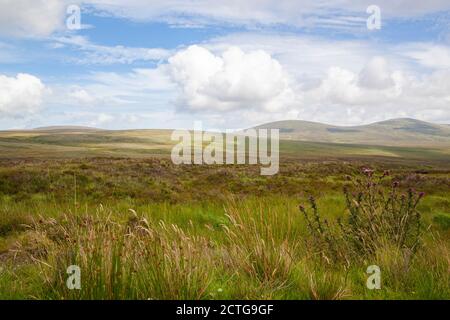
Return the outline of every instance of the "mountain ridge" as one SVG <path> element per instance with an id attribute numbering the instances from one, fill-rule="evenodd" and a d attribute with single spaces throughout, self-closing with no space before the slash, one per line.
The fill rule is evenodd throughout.
<path id="1" fill-rule="evenodd" d="M 280 129 L 280 139 L 284 140 L 350 144 L 378 145 L 393 146 L 422 147 L 430 147 L 449 148 L 449 156 L 450 154 L 450 124 L 437 124 L 411 118 L 396 118 L 364 125 L 342 126 L 302 120 L 287 120 L 271 122 L 255 126 L 256 129 Z M 108 130 L 97 128 L 82 126 L 48 126 L 46 127 L 40 127 L 24 131 L 30 132 L 52 134 L 92 133 L 109 132 L 140 132 L 152 131 L 152 129 Z M 12 133 L 17 130 L 7 130 Z"/>
<path id="2" fill-rule="evenodd" d="M 396 146 L 450 146 L 450 125 L 444 124 L 437 124 L 410 118 L 396 118 L 364 125 L 348 126 L 340 126 L 300 120 L 290 120 L 271 122 L 254 127 L 257 129 L 280 129 L 280 138 L 287 140 L 322 142 L 343 143 Z"/>

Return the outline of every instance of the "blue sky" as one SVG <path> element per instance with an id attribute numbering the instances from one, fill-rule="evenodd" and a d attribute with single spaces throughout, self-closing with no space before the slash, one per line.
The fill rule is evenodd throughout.
<path id="1" fill-rule="evenodd" d="M 115 129 L 134 128 L 189 128 L 199 119 L 207 129 L 241 128 L 273 120 L 299 119 L 346 125 L 355 125 L 399 117 L 410 117 L 435 122 L 450 123 L 450 3 L 443 1 L 361 1 L 356 4 L 345 0 L 325 1 L 290 1 L 252 0 L 245 3 L 231 1 L 130 1 L 108 0 L 89 1 L 39 0 L 0 0 L 0 129 L 27 128 L 51 125 L 84 125 Z M 74 4 L 81 9 L 81 29 L 69 30 L 66 25 L 68 6 Z M 365 10 L 374 3 L 380 11 L 381 29 L 369 30 L 366 21 L 372 15 Z"/>

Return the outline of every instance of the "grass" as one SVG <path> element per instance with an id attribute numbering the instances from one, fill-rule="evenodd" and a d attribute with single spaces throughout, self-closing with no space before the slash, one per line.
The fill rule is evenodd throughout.
<path id="1" fill-rule="evenodd" d="M 4 299 L 446 299 L 450 298 L 449 275 L 449 235 L 443 212 L 449 212 L 450 204 L 447 185 L 449 173 L 442 169 L 431 169 L 426 173 L 417 173 L 415 169 L 394 166 L 388 182 L 379 186 L 387 191 L 392 180 L 398 181 L 398 189 L 405 193 L 412 185 L 426 190 L 427 194 L 417 207 L 422 214 L 425 229 L 420 250 L 412 257 L 395 247 L 385 246 L 351 261 L 324 261 L 311 244 L 312 239 L 307 222 L 297 207 L 306 202 L 310 194 L 314 195 L 322 218 L 330 221 L 348 216 L 342 187 L 348 183 L 346 174 L 356 175 L 362 164 L 354 163 L 343 165 L 339 162 L 324 164 L 292 162 L 283 167 L 279 176 L 261 178 L 252 167 L 188 167 L 183 170 L 160 159 L 146 160 L 116 159 L 80 159 L 51 161 L 6 162 L 0 172 L 3 178 L 0 187 L 0 266 L 0 297 Z M 366 288 L 366 267 L 373 264 L 379 265 L 382 271 L 382 289 L 373 291 Z M 68 275 L 65 270 L 71 265 L 81 266 L 82 290 L 68 290 L 65 284 Z"/>
<path id="2" fill-rule="evenodd" d="M 217 166 L 173 165 L 167 155 L 170 148 L 163 131 L 149 137 L 145 131 L 128 132 L 95 133 L 91 133 L 81 139 L 71 139 L 67 133 L 61 137 L 38 133 L 32 135 L 8 133 L 0 142 L 3 158 L 0 162 L 0 299 L 450 299 L 449 261 L 450 166 L 443 150 L 329 144 L 331 143 L 283 142 L 280 173 L 274 176 L 259 176 L 259 166 Z M 401 203 L 401 194 L 425 192 L 425 196 L 415 205 L 388 219 L 380 206 L 367 206 L 351 193 L 343 194 L 343 188 L 352 184 L 345 176 L 362 179 L 360 172 L 363 167 L 371 167 L 377 172 L 391 171 L 377 186 L 377 194 L 390 195 L 394 181 L 399 194 L 396 203 Z M 313 233 L 299 205 L 306 205 L 312 195 L 318 220 L 329 225 L 330 242 L 336 243 L 338 258 L 330 258 L 319 235 Z M 352 225 L 349 217 L 359 204 L 370 208 L 369 213 L 382 217 L 379 224 L 371 225 L 367 219 Z M 409 233 L 398 232 L 419 211 L 421 224 L 420 247 Z M 67 269 L 71 264 L 81 267 L 81 290 L 69 290 L 66 285 Z M 381 270 L 381 290 L 369 290 L 366 286 L 368 265 L 378 265 Z M 348 244 L 366 228 L 375 228 L 377 237 L 364 240 L 373 242 L 365 247 Z M 338 220 L 348 222 L 349 238 L 338 232 Z M 316 218 L 309 210 L 307 217 Z M 148 145 L 136 149 L 136 144 Z"/>

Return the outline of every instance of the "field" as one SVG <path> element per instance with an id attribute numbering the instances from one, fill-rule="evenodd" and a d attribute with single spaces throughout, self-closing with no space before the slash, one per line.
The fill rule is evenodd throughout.
<path id="1" fill-rule="evenodd" d="M 170 159 L 171 143 L 168 130 L 109 131 L 73 130 L 11 131 L 0 133 L 0 298 L 5 299 L 450 299 L 450 148 L 443 147 L 386 146 L 297 141 L 281 141 L 280 174 L 261 177 L 258 166 L 242 165 L 173 165 Z M 67 268 L 73 264 L 81 269 L 81 289 L 69 290 L 66 284 Z M 380 266 L 381 289 L 370 290 L 366 285 L 370 265 Z"/>

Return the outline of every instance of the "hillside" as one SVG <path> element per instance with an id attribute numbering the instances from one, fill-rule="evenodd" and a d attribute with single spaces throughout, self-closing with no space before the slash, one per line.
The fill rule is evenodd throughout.
<path id="1" fill-rule="evenodd" d="M 255 128 L 279 128 L 281 139 L 305 141 L 335 143 L 363 144 L 388 146 L 429 147 L 433 146 L 440 147 L 450 147 L 450 125 L 445 125 L 435 124 L 413 119 L 404 118 L 384 121 L 362 126 L 337 126 L 298 120 L 293 120 L 273 122 L 258 126 Z"/>
<path id="2" fill-rule="evenodd" d="M 336 159 L 378 159 L 384 161 L 418 161 L 424 164 L 427 161 L 436 161 L 446 164 L 450 163 L 450 140 L 449 135 L 450 127 L 443 125 L 436 125 L 408 119 L 398 119 L 364 126 L 348 127 L 341 127 L 302 121 L 289 121 L 275 122 L 258 127 L 261 128 L 279 128 L 281 132 L 280 152 L 282 156 L 292 157 L 296 159 L 317 159 L 321 161 Z M 99 157 L 125 157 L 129 158 L 168 157 L 175 142 L 170 140 L 171 130 L 107 130 L 79 127 L 48 127 L 31 130 L 22 130 L 0 131 L 0 159 L 35 158 L 45 159 Z"/>
<path id="3" fill-rule="evenodd" d="M 33 130 L 38 131 L 99 131 L 104 129 L 95 128 L 93 127 L 83 126 L 47 126 L 45 127 L 38 127 L 33 129 Z"/>

